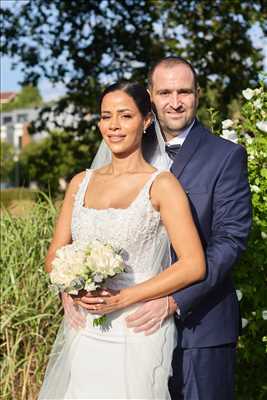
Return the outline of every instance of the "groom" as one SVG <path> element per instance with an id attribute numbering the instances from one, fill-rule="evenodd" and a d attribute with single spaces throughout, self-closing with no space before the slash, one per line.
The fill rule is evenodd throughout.
<path id="1" fill-rule="evenodd" d="M 239 335 L 240 319 L 238 302 L 231 275 L 234 266 L 245 246 L 251 223 L 250 193 L 247 176 L 246 153 L 242 146 L 212 135 L 196 118 L 199 96 L 199 90 L 196 72 L 190 63 L 179 57 L 167 57 L 157 62 L 149 73 L 149 90 L 161 133 L 166 143 L 165 150 L 169 158 L 170 169 L 182 185 L 188 196 L 193 214 L 206 254 L 207 274 L 204 280 L 174 294 L 170 299 L 169 314 L 174 313 L 179 337 L 173 360 L 174 375 L 170 383 L 170 390 L 173 400 L 230 400 L 234 398 L 234 375 L 236 343 Z M 165 304 L 161 305 L 160 300 L 154 300 L 140 307 L 128 320 L 128 326 L 147 333 L 151 332 L 165 309 Z M 145 145 L 145 155 L 148 160 L 154 155 L 150 153 L 156 136 L 148 135 Z"/>

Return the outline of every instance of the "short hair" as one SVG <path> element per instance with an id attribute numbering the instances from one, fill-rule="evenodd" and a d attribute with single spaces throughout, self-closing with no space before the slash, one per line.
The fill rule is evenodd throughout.
<path id="1" fill-rule="evenodd" d="M 182 57 L 178 56 L 167 56 L 169 57 L 164 57 L 155 62 L 150 69 L 148 73 L 148 86 L 152 88 L 153 84 L 153 75 L 157 67 L 162 64 L 168 67 L 171 67 L 176 65 L 183 64 L 189 67 L 189 68 L 193 74 L 194 84 L 196 90 L 198 87 L 198 77 L 196 72 L 194 68 L 191 63 Z"/>
<path id="2" fill-rule="evenodd" d="M 123 80 L 117 82 L 112 84 L 105 89 L 101 95 L 99 101 L 99 111 L 101 111 L 102 102 L 105 96 L 109 93 L 120 90 L 124 92 L 132 98 L 143 117 L 146 117 L 151 111 L 151 102 L 149 94 L 147 90 L 144 86 L 137 82 L 134 82 Z"/>

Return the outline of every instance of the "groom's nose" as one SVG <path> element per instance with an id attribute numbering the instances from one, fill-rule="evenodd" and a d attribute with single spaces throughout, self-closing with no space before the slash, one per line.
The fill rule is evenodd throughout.
<path id="1" fill-rule="evenodd" d="M 169 103 L 172 108 L 176 109 L 180 106 L 181 102 L 181 100 L 179 94 L 177 92 L 173 92 L 170 97 L 169 99 Z"/>

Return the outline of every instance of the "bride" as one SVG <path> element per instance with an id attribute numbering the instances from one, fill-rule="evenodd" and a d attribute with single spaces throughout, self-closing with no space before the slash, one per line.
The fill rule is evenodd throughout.
<path id="1" fill-rule="evenodd" d="M 105 89 L 100 100 L 100 116 L 99 129 L 112 154 L 112 162 L 102 168 L 87 170 L 75 176 L 70 183 L 66 194 L 46 260 L 46 271 L 51 272 L 51 264 L 57 249 L 76 240 L 90 241 L 96 239 L 111 243 L 122 248 L 127 271 L 110 280 L 109 288 L 115 295 L 103 297 L 96 295 L 96 304 L 88 304 L 88 311 L 83 302 L 77 301 L 75 306 L 87 322 L 76 330 L 64 319 L 53 347 L 39 399 L 170 399 L 168 391 L 168 379 L 171 374 L 172 353 L 176 342 L 176 331 L 173 318 L 166 318 L 158 330 L 150 336 L 135 333 L 126 326 L 125 319 L 141 302 L 165 296 L 205 278 L 205 262 L 200 240 L 193 222 L 187 198 L 180 185 L 170 172 L 157 170 L 144 160 L 141 149 L 142 136 L 151 122 L 151 104 L 147 90 L 137 83 L 118 82 Z M 96 313 L 108 315 L 108 323 L 102 327 L 94 327 L 92 323 Z M 178 261 L 170 265 L 169 240 L 178 256 Z M 168 310 L 168 300 L 166 300 L 166 313 Z"/>

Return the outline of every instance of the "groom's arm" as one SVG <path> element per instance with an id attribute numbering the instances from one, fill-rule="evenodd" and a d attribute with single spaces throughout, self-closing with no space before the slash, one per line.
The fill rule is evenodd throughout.
<path id="1" fill-rule="evenodd" d="M 175 301 L 179 308 L 182 319 L 185 319 L 195 306 L 221 283 L 231 271 L 233 266 L 244 249 L 251 224 L 251 199 L 247 173 L 247 161 L 246 152 L 243 147 L 237 146 L 230 154 L 225 161 L 215 188 L 213 202 L 212 231 L 211 236 L 206 248 L 206 264 L 207 270 L 205 279 L 199 283 L 193 285 L 178 292 L 173 295 Z"/>

